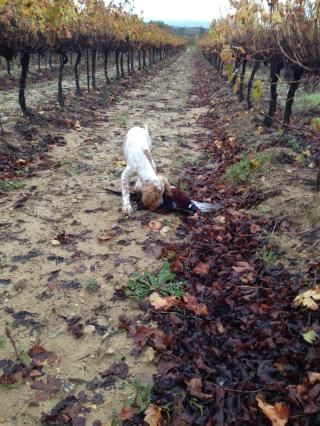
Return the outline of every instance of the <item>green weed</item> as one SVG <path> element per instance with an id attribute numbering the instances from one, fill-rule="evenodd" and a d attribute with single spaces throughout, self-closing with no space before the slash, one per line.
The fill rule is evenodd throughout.
<path id="1" fill-rule="evenodd" d="M 181 157 L 174 161 L 172 165 L 173 169 L 182 169 L 184 166 L 189 160 L 182 156 L 183 157 Z"/>
<path id="2" fill-rule="evenodd" d="M 294 137 L 292 137 L 287 140 L 287 144 L 290 148 L 296 152 L 298 152 L 301 148 L 299 141 Z"/>
<path id="3" fill-rule="evenodd" d="M 29 356 L 27 352 L 23 351 L 22 351 L 19 356 L 20 356 L 21 361 L 26 365 L 30 365 L 32 360 L 30 356 Z"/>
<path id="4" fill-rule="evenodd" d="M 250 180 L 253 175 L 264 168 L 271 163 L 273 156 L 273 152 L 268 152 L 266 153 L 256 153 L 253 158 L 244 157 L 238 162 L 232 165 L 227 169 L 225 174 L 226 180 L 232 184 L 244 183 Z"/>
<path id="5" fill-rule="evenodd" d="M 114 412 L 110 420 L 109 419 L 110 423 L 110 426 L 120 426 L 122 423 L 121 419 L 120 421 L 119 418 L 119 414 L 118 414 Z"/>
<path id="6" fill-rule="evenodd" d="M 127 117 L 123 116 L 120 116 L 119 119 L 119 124 L 122 126 L 127 126 L 128 122 L 128 121 Z"/>
<path id="7" fill-rule="evenodd" d="M 136 395 L 135 393 L 135 398 L 133 404 L 134 405 L 138 407 L 140 411 L 144 411 L 149 405 L 151 400 L 152 386 L 152 385 L 142 382 L 138 380 L 136 380 L 130 385 L 134 388 Z"/>
<path id="8" fill-rule="evenodd" d="M 8 192 L 16 189 L 20 189 L 25 187 L 25 184 L 20 181 L 13 181 L 7 180 L 5 181 L 0 181 L 0 191 L 4 192 Z"/>
<path id="9" fill-rule="evenodd" d="M 8 384 L 0 384 L 0 389 L 8 390 L 15 389 L 19 387 L 23 384 L 25 383 L 22 382 L 16 382 L 18 383 Z"/>
<path id="10" fill-rule="evenodd" d="M 312 118 L 312 119 L 310 123 L 312 127 L 315 131 L 319 130 L 320 126 L 320 117 L 316 117 Z"/>
<path id="11" fill-rule="evenodd" d="M 317 93 L 313 93 L 307 94 L 308 93 L 303 93 L 295 97 L 294 103 L 294 107 L 295 111 L 302 112 L 311 111 L 320 112 L 320 92 L 315 92 Z"/>
<path id="12" fill-rule="evenodd" d="M 100 287 L 96 279 L 94 278 L 88 278 L 84 285 L 86 290 L 90 293 L 94 293 L 98 291 Z"/>
<path id="13" fill-rule="evenodd" d="M 276 253 L 275 253 L 271 250 L 264 249 L 262 252 L 262 259 L 264 263 L 269 264 L 273 264 L 277 261 L 278 257 Z"/>
<path id="14" fill-rule="evenodd" d="M 199 401 L 195 398 L 193 396 L 190 400 L 190 407 L 191 407 L 199 411 L 200 413 L 200 417 L 202 417 L 204 413 L 204 408 L 202 404 L 198 402 Z"/>
<path id="15" fill-rule="evenodd" d="M 184 282 L 176 281 L 174 273 L 170 272 L 170 265 L 168 261 L 164 262 L 158 275 L 153 274 L 148 272 L 142 273 L 144 274 L 137 273 L 135 278 L 129 280 L 127 289 L 126 290 L 127 295 L 133 297 L 139 301 L 154 292 L 158 292 L 162 296 L 168 296 L 172 295 L 181 298 L 184 294 Z"/>

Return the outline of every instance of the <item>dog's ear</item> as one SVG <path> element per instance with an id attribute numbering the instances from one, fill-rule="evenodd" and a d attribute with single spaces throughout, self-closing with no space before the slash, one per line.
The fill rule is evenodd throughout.
<path id="1" fill-rule="evenodd" d="M 144 207 L 151 211 L 154 211 L 160 204 L 161 194 L 159 189 L 153 185 L 149 184 L 142 187 L 142 203 Z"/>
<path id="2" fill-rule="evenodd" d="M 167 178 L 163 176 L 162 179 L 163 179 L 164 187 L 164 194 L 168 196 L 172 196 L 171 186 Z"/>

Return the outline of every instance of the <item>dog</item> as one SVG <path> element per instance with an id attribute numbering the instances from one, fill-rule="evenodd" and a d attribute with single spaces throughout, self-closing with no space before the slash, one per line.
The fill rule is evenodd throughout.
<path id="1" fill-rule="evenodd" d="M 127 165 L 121 176 L 122 202 L 122 212 L 127 215 L 131 214 L 133 209 L 130 203 L 129 179 L 136 174 L 138 178 L 135 185 L 135 190 L 142 192 L 142 203 L 145 208 L 151 211 L 155 211 L 163 202 L 163 194 L 171 196 L 171 187 L 167 178 L 156 174 L 156 166 L 151 154 L 151 149 L 152 143 L 147 126 L 143 127 L 134 127 L 129 130 L 124 140 L 123 149 L 124 156 L 127 162 Z"/>

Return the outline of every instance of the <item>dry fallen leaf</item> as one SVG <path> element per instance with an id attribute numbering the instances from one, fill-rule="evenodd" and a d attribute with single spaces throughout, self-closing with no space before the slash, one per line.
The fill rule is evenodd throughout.
<path id="1" fill-rule="evenodd" d="M 258 159 L 253 159 L 249 161 L 251 169 L 255 170 L 259 168 L 261 163 L 260 162 Z"/>
<path id="2" fill-rule="evenodd" d="M 266 403 L 262 400 L 261 396 L 258 395 L 256 398 L 259 407 L 263 412 L 266 417 L 271 421 L 272 425 L 273 426 L 284 426 L 287 424 L 289 416 L 290 415 L 288 406 L 285 403 L 281 402 L 275 403 L 275 405 L 274 406 Z"/>
<path id="3" fill-rule="evenodd" d="M 145 416 L 144 421 L 150 426 L 160 426 L 164 425 L 164 420 L 161 414 L 161 408 L 157 406 L 150 404 L 145 411 Z"/>
<path id="4" fill-rule="evenodd" d="M 309 381 L 311 385 L 315 384 L 316 382 L 320 382 L 320 373 L 316 372 L 309 372 L 307 373 Z"/>
<path id="5" fill-rule="evenodd" d="M 184 297 L 183 295 L 183 300 L 185 304 L 186 309 L 187 309 L 193 312 L 197 315 L 201 316 L 205 316 L 208 315 L 208 310 L 207 306 L 203 304 L 199 304 L 198 301 L 195 296 L 192 295 L 188 293 L 185 293 Z"/>
<path id="6" fill-rule="evenodd" d="M 109 231 L 104 233 L 99 236 L 98 235 L 98 240 L 102 242 L 107 241 L 108 241 L 114 238 L 116 234 L 112 231 Z"/>
<path id="7" fill-rule="evenodd" d="M 192 270 L 192 274 L 193 273 L 197 275 L 204 275 L 208 274 L 209 270 L 209 264 L 199 261 L 196 265 Z"/>
<path id="8" fill-rule="evenodd" d="M 261 227 L 260 226 L 255 224 L 251 224 L 250 227 L 250 232 L 255 234 L 256 233 L 260 231 L 261 229 Z"/>
<path id="9" fill-rule="evenodd" d="M 218 224 L 225 224 L 226 220 L 226 218 L 224 216 L 220 215 L 221 216 L 217 216 L 215 219 L 215 222 Z"/>
<path id="10" fill-rule="evenodd" d="M 113 164 L 114 164 L 114 166 L 118 168 L 122 168 L 126 166 L 126 161 L 122 160 L 116 159 Z"/>
<path id="11" fill-rule="evenodd" d="M 74 126 L 75 130 L 80 131 L 82 130 L 82 128 L 79 120 L 76 120 Z"/>
<path id="12" fill-rule="evenodd" d="M 148 223 L 148 227 L 150 231 L 155 232 L 159 232 L 163 226 L 164 225 L 160 222 L 156 220 L 152 220 Z"/>
<path id="13" fill-rule="evenodd" d="M 16 162 L 17 165 L 24 165 L 28 162 L 26 160 L 19 158 Z"/>
<path id="14" fill-rule="evenodd" d="M 309 308 L 313 310 L 317 310 L 319 306 L 316 302 L 316 301 L 320 301 L 320 286 L 318 286 L 310 290 L 308 290 L 302 293 L 295 297 L 294 302 L 295 305 L 298 306 L 302 305 L 304 307 Z"/>
<path id="15" fill-rule="evenodd" d="M 70 126 L 74 125 L 74 121 L 72 119 L 68 119 L 68 118 L 64 120 L 65 123 L 67 127 L 72 127 Z"/>
<path id="16" fill-rule="evenodd" d="M 192 378 L 188 381 L 186 381 L 187 387 L 188 392 L 193 396 L 194 396 L 202 400 L 209 400 L 213 398 L 214 397 L 210 394 L 206 394 L 202 392 L 203 385 L 202 382 L 201 378 Z"/>
<path id="17" fill-rule="evenodd" d="M 318 337 L 317 333 L 313 330 L 309 330 L 308 332 L 302 334 L 303 338 L 307 343 L 311 344 L 315 343 Z"/>
<path id="18" fill-rule="evenodd" d="M 130 407 L 122 407 L 121 411 L 119 415 L 119 419 L 123 421 L 126 420 L 132 420 L 135 414 L 134 410 Z"/>
<path id="19" fill-rule="evenodd" d="M 215 146 L 219 149 L 221 149 L 223 145 L 223 141 L 221 140 L 216 139 L 213 143 L 214 143 Z"/>
<path id="20" fill-rule="evenodd" d="M 248 272 L 248 271 L 252 272 L 254 271 L 254 267 L 247 262 L 243 261 L 238 261 L 235 267 L 234 265 L 232 268 L 236 273 Z"/>
<path id="21" fill-rule="evenodd" d="M 170 308 L 178 303 L 178 299 L 175 296 L 161 297 L 158 293 L 154 292 L 149 296 L 149 300 L 152 306 L 157 310 L 163 309 L 166 310 Z"/>
<path id="22" fill-rule="evenodd" d="M 46 351 L 42 346 L 38 345 L 34 345 L 28 352 L 28 354 L 32 359 L 32 365 L 37 367 L 41 366 L 52 365 L 56 364 L 59 360 L 59 358 L 57 354 L 53 352 L 49 351 Z"/>

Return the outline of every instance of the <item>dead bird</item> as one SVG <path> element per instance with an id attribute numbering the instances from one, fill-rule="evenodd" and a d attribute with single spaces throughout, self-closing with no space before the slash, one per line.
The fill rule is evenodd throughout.
<path id="1" fill-rule="evenodd" d="M 184 213 L 193 215 L 197 214 L 215 212 L 221 209 L 221 205 L 217 204 L 204 202 L 200 202 L 193 200 L 183 191 L 177 187 L 171 186 L 171 194 L 164 194 L 162 203 L 155 211 L 158 213 L 163 214 L 167 213 L 171 211 L 179 211 Z M 149 208 L 143 205 L 142 195 L 140 191 L 137 191 L 130 194 L 130 198 L 135 202 L 138 210 L 147 209 Z M 112 189 L 106 188 L 106 191 L 116 195 L 121 196 L 121 192 Z"/>

